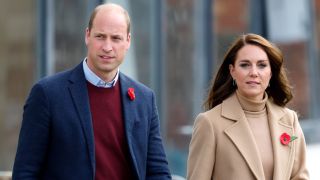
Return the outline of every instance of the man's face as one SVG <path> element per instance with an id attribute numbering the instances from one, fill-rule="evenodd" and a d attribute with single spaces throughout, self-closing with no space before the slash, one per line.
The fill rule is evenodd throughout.
<path id="1" fill-rule="evenodd" d="M 106 81 L 111 81 L 117 73 L 117 69 L 123 61 L 126 53 L 130 46 L 130 35 L 127 31 L 127 23 L 123 13 L 117 9 L 100 9 L 97 13 L 92 26 L 91 30 L 87 29 L 86 34 L 85 41 L 88 49 L 87 60 L 88 67 L 97 75 L 102 79 Z"/>

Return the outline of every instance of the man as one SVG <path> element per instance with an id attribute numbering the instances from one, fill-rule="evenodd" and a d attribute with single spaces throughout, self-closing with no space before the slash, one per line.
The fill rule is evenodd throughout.
<path id="1" fill-rule="evenodd" d="M 115 4 L 105 4 L 97 7 L 92 14 L 85 35 L 85 41 L 88 49 L 87 58 L 75 68 L 44 79 L 34 85 L 25 105 L 22 124 L 17 152 L 13 170 L 13 179 L 42 179 L 85 180 L 94 179 L 98 180 L 165 179 L 171 179 L 160 134 L 159 123 L 154 94 L 150 89 L 121 73 L 119 68 L 130 45 L 130 19 L 126 10 Z"/>

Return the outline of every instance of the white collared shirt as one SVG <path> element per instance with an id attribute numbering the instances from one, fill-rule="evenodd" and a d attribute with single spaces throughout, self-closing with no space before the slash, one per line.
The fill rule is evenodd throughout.
<path id="1" fill-rule="evenodd" d="M 83 62 L 83 68 L 85 77 L 87 81 L 88 81 L 95 86 L 100 87 L 106 88 L 110 88 L 114 86 L 118 80 L 119 76 L 119 67 L 117 73 L 113 80 L 109 82 L 106 82 L 99 77 L 88 67 L 87 62 L 87 58 L 85 58 L 85 60 Z"/>

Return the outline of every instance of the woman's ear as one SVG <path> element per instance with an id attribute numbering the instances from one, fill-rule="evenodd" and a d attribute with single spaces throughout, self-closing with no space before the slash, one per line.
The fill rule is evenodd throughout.
<path id="1" fill-rule="evenodd" d="M 234 80 L 233 76 L 234 68 L 235 67 L 231 64 L 229 64 L 229 70 L 230 74 Z"/>

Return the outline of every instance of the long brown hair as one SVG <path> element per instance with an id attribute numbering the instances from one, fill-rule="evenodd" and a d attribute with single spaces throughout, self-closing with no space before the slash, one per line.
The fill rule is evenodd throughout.
<path id="1" fill-rule="evenodd" d="M 238 52 L 242 47 L 248 44 L 255 45 L 261 47 L 266 53 L 270 62 L 272 76 L 269 83 L 270 85 L 266 90 L 268 97 L 272 99 L 274 103 L 280 106 L 285 106 L 293 97 L 292 93 L 292 89 L 290 85 L 287 77 L 285 68 L 283 66 L 283 61 L 284 61 L 282 53 L 277 47 L 261 36 L 254 34 L 246 34 L 238 37 L 229 48 L 217 73 L 215 79 L 212 80 L 211 86 L 208 93 L 208 96 L 204 104 L 205 110 L 211 109 L 220 103 L 234 93 L 237 87 L 233 85 L 233 80 L 230 74 L 229 67 L 230 64 L 234 65 L 235 60 Z"/>

